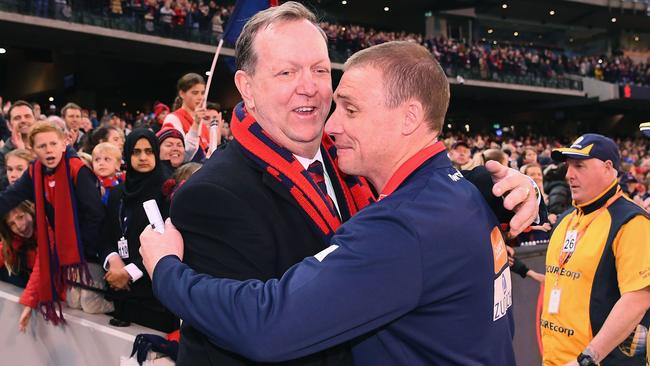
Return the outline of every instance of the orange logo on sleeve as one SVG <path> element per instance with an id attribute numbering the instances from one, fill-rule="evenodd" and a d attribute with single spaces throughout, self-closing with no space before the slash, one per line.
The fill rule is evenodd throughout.
<path id="1" fill-rule="evenodd" d="M 504 241 L 501 232 L 497 226 L 492 231 L 490 236 L 493 253 L 494 261 L 494 272 L 495 274 L 499 273 L 504 266 L 507 265 L 507 253 Z"/>

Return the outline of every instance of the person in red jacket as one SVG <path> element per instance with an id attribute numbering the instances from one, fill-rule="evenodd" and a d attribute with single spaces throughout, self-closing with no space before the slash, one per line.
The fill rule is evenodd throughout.
<path id="1" fill-rule="evenodd" d="M 177 90 L 178 94 L 172 108 L 174 111 L 165 117 L 161 130 L 171 129 L 172 128 L 181 132 L 184 138 L 185 150 L 185 157 L 184 161 L 201 161 L 205 157 L 205 153 L 209 146 L 209 125 L 201 123 L 205 110 L 202 105 L 205 93 L 205 82 L 202 76 L 194 73 L 189 73 L 180 78 L 177 83 Z"/>

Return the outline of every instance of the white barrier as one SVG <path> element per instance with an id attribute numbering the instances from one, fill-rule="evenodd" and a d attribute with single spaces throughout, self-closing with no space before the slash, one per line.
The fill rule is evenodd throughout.
<path id="1" fill-rule="evenodd" d="M 78 310 L 64 308 L 65 326 L 54 326 L 45 321 L 40 314 L 34 312 L 26 333 L 18 333 L 18 320 L 23 308 L 18 302 L 22 289 L 0 281 L 0 322 L 2 329 L 0 333 L 0 355 L 2 365 L 31 366 L 45 365 L 86 366 L 112 366 L 119 365 L 120 356 L 129 356 L 136 335 L 142 333 L 164 335 L 160 332 L 137 325 L 121 328 L 111 327 L 108 323 L 110 317 L 102 314 L 88 314 Z"/>

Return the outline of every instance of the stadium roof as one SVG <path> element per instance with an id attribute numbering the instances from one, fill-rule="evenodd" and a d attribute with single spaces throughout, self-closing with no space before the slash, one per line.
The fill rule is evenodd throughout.
<path id="1" fill-rule="evenodd" d="M 435 14 L 441 12 L 455 12 L 466 8 L 465 15 L 471 14 L 480 19 L 494 19 L 520 21 L 541 25 L 564 27 L 582 27 L 587 29 L 594 28 L 612 30 L 626 30 L 638 32 L 650 32 L 650 0 L 621 0 L 615 1 L 597 0 L 437 0 L 419 1 L 413 0 L 314 0 L 310 2 L 327 18 L 333 18 L 354 23 L 381 26 L 392 30 L 402 29 L 423 32 L 425 14 Z M 617 19 L 612 23 L 612 17 Z"/>

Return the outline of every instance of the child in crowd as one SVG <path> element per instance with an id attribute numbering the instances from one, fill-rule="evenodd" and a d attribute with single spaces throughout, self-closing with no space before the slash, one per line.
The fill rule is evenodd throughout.
<path id="1" fill-rule="evenodd" d="M 73 149 L 66 147 L 64 133 L 56 124 L 44 121 L 33 125 L 29 135 L 29 142 L 37 158 L 29 167 L 28 174 L 24 174 L 12 185 L 0 194 L 0 217 L 5 215 L 25 200 L 35 201 L 35 211 L 37 254 L 34 269 L 20 301 L 25 307 L 19 322 L 20 330 L 25 330 L 31 316 L 31 309 L 39 308 L 46 319 L 56 324 L 63 321 L 60 301 L 66 298 L 65 289 L 77 287 L 67 284 L 76 282 L 85 287 L 102 287 L 102 268 L 98 264 L 98 234 L 105 214 L 95 176 L 76 155 Z M 108 305 L 96 300 L 100 295 L 89 290 L 80 290 L 79 303 L 74 302 L 69 305 L 80 305 L 84 311 L 93 312 L 112 310 Z"/>
<path id="2" fill-rule="evenodd" d="M 36 242 L 34 226 L 35 218 L 34 204 L 28 201 L 23 201 L 0 220 L 0 280 L 8 282 L 20 287 L 25 287 L 35 264 L 36 256 Z"/>
<path id="3" fill-rule="evenodd" d="M 121 151 L 114 145 L 107 142 L 96 145 L 92 152 L 92 165 L 93 171 L 100 181 L 100 186 L 102 198 L 102 204 L 107 205 L 108 197 L 112 188 L 123 182 L 123 176 L 120 170 L 122 155 Z"/>
<path id="4" fill-rule="evenodd" d="M 16 149 L 9 152 L 5 155 L 5 165 L 6 177 L 9 185 L 13 184 L 16 181 L 21 177 L 24 172 L 28 168 L 29 164 L 34 158 L 33 154 L 29 150 L 23 149 Z"/>

